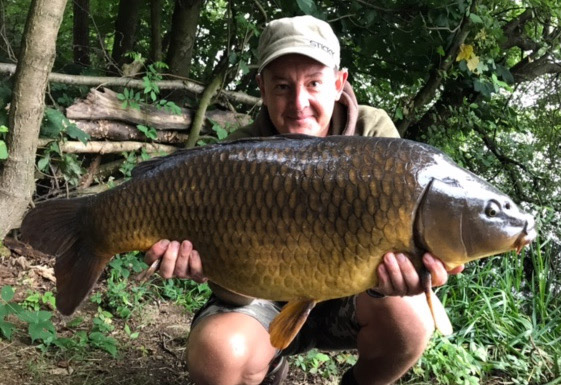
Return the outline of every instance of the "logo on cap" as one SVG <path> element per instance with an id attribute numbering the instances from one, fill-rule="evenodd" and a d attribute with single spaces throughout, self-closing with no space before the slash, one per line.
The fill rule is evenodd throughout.
<path id="1" fill-rule="evenodd" d="M 317 41 L 311 40 L 309 42 L 311 46 L 316 47 L 314 48 L 319 48 L 332 56 L 334 56 L 336 52 L 327 46 Z"/>

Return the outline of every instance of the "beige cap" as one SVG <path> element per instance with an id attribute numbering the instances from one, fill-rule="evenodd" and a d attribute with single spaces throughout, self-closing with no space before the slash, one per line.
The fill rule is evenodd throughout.
<path id="1" fill-rule="evenodd" d="M 278 19 L 270 22 L 266 27 L 261 35 L 258 48 L 259 62 L 259 74 L 265 66 L 277 58 L 287 54 L 299 54 L 307 56 L 331 68 L 338 68 L 340 63 L 340 46 L 337 38 L 329 24 L 312 16 L 299 16 L 295 17 Z"/>

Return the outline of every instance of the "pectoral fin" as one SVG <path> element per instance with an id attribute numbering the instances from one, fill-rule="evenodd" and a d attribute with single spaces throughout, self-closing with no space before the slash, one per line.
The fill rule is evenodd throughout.
<path id="1" fill-rule="evenodd" d="M 280 313 L 271 323 L 269 329 L 271 344 L 276 348 L 281 350 L 286 348 L 293 340 L 305 322 L 310 312 L 316 304 L 316 301 L 312 299 L 304 299 L 302 300 L 293 300 L 287 303 L 282 309 Z"/>
<path id="2" fill-rule="evenodd" d="M 445 336 L 451 335 L 453 332 L 453 328 L 444 308 L 442 304 L 438 299 L 434 300 L 432 299 L 436 296 L 432 290 L 432 281 L 430 273 L 424 268 L 420 275 L 421 281 L 427 300 L 435 325 L 436 329 Z"/>

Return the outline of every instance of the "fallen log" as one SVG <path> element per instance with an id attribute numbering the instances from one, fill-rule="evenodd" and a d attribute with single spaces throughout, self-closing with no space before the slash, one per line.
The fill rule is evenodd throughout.
<path id="1" fill-rule="evenodd" d="M 123 102 L 117 98 L 117 93 L 104 87 L 102 90 L 92 89 L 85 100 L 81 100 L 66 109 L 66 116 L 70 119 L 82 119 L 95 120 L 102 119 L 123 121 L 152 127 L 156 129 L 168 129 L 187 130 L 192 123 L 193 119 L 194 111 L 185 108 L 181 108 L 181 113 L 176 115 L 155 106 L 142 103 L 140 109 L 126 108 L 122 108 Z M 219 110 L 207 111 L 206 118 L 206 126 L 211 127 L 213 121 L 224 127 L 238 127 L 246 125 L 250 123 L 251 119 L 248 115 Z"/>
<path id="2" fill-rule="evenodd" d="M 125 141 L 143 141 L 147 139 L 145 135 L 134 126 L 123 122 L 103 119 L 99 120 L 84 120 L 68 119 L 73 123 L 81 130 L 90 135 L 91 139 L 96 140 Z M 189 135 L 176 131 L 171 131 L 157 130 L 157 138 L 152 141 L 159 143 L 172 144 L 185 144 Z"/>
<path id="3" fill-rule="evenodd" d="M 68 141 L 59 143 L 61 151 L 67 153 L 91 153 L 102 154 L 117 153 L 135 151 L 143 148 L 147 153 L 152 154 L 160 155 L 173 153 L 179 149 L 173 146 L 156 143 L 151 143 L 132 141 L 117 142 L 101 141 L 90 141 L 85 144 L 78 141 Z M 41 139 L 40 137 L 38 145 L 40 148 L 45 147 L 54 140 L 51 139 Z"/>

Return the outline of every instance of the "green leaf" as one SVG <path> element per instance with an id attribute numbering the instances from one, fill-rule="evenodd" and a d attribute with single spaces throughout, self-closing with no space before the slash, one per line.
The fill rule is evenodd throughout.
<path id="1" fill-rule="evenodd" d="M 41 127 L 41 135 L 48 138 L 57 138 L 61 132 L 63 132 L 65 128 L 63 122 L 66 118 L 61 112 L 55 109 L 51 108 L 45 108 L 45 118 Z"/>
<path id="2" fill-rule="evenodd" d="M 315 2 L 312 0 L 298 0 L 296 1 L 298 6 L 305 14 L 309 15 L 314 14 L 317 12 L 317 8 Z"/>
<path id="3" fill-rule="evenodd" d="M 75 124 L 71 123 L 66 128 L 66 132 L 68 136 L 74 139 L 80 140 L 84 145 L 91 139 L 90 135 L 86 133 L 77 127 Z"/>
<path id="4" fill-rule="evenodd" d="M 9 322 L 0 319 L 0 331 L 3 336 L 7 339 L 11 339 L 12 333 L 15 328 L 15 325 Z"/>
<path id="5" fill-rule="evenodd" d="M 470 13 L 469 16 L 470 19 L 473 23 L 478 24 L 483 24 L 483 19 L 482 21 L 481 17 L 474 13 Z"/>
<path id="6" fill-rule="evenodd" d="M 330 357 L 327 355 L 323 353 L 317 353 L 315 356 L 315 358 L 321 362 L 325 362 L 330 360 Z"/>
<path id="7" fill-rule="evenodd" d="M 18 318 L 21 320 L 21 321 L 29 323 L 34 323 L 37 321 L 37 317 L 35 313 L 31 311 L 27 310 L 22 310 L 17 313 Z"/>
<path id="8" fill-rule="evenodd" d="M 47 155 L 39 160 L 37 166 L 40 171 L 45 171 L 47 168 L 49 164 L 50 160 L 50 155 L 47 154 Z"/>
<path id="9" fill-rule="evenodd" d="M 143 133 L 144 133 L 146 137 L 153 140 L 157 139 L 157 132 L 154 128 L 142 125 L 137 125 L 137 129 Z"/>
<path id="10" fill-rule="evenodd" d="M 10 286 L 3 286 L 0 292 L 0 297 L 1 297 L 3 301 L 8 302 L 12 300 L 14 296 L 15 293 L 12 287 Z"/>
<path id="11" fill-rule="evenodd" d="M 41 320 L 39 316 L 39 321 L 30 323 L 28 327 L 28 332 L 33 342 L 37 340 L 41 340 L 48 344 L 52 342 L 56 337 L 56 332 L 55 328 L 53 324 L 50 320 Z"/>
<path id="12" fill-rule="evenodd" d="M 89 334 L 89 338 L 93 346 L 99 348 L 108 352 L 115 357 L 117 353 L 117 341 L 113 338 L 105 336 L 102 332 L 93 332 Z"/>
<path id="13" fill-rule="evenodd" d="M 75 318 L 66 324 L 66 327 L 70 328 L 74 328 L 79 326 L 83 323 L 84 319 L 83 317 L 79 317 Z"/>
<path id="14" fill-rule="evenodd" d="M 7 133 L 8 131 L 8 127 L 4 125 L 0 125 L 0 133 Z"/>

